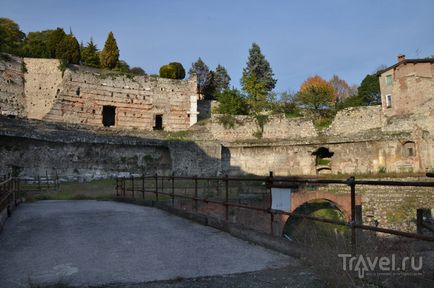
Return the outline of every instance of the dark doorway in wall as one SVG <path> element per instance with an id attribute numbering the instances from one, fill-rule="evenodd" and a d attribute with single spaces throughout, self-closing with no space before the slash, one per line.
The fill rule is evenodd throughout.
<path id="1" fill-rule="evenodd" d="M 102 121 L 104 126 L 107 127 L 113 126 L 115 125 L 116 111 L 116 107 L 114 106 L 103 106 L 102 114 L 103 118 L 103 120 Z"/>
<path id="2" fill-rule="evenodd" d="M 320 147 L 311 154 L 315 156 L 315 160 L 316 170 L 318 174 L 323 174 L 330 173 L 331 171 L 331 161 L 332 157 L 334 154 L 334 152 L 331 152 L 328 148 L 324 147 Z"/>
<path id="3" fill-rule="evenodd" d="M 152 128 L 155 130 L 163 130 L 163 115 L 159 114 L 160 115 L 155 115 L 155 126 Z"/>

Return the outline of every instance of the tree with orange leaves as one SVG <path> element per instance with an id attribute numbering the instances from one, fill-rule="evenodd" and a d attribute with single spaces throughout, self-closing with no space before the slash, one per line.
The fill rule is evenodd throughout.
<path id="1" fill-rule="evenodd" d="M 332 85 L 327 81 L 320 77 L 321 76 L 316 75 L 305 80 L 301 86 L 297 96 L 297 101 L 300 107 L 307 110 L 315 120 L 319 118 L 324 118 L 329 116 L 334 107 L 336 100 L 336 93 Z"/>

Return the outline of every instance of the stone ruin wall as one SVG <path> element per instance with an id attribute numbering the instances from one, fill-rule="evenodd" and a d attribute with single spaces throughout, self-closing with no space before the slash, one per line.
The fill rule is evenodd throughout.
<path id="1" fill-rule="evenodd" d="M 25 111 L 24 82 L 23 73 L 24 65 L 22 59 L 18 57 L 2 54 L 0 60 L 0 115 L 10 115 L 20 117 L 25 117 L 26 113 Z"/>
<path id="2" fill-rule="evenodd" d="M 166 79 L 157 77 L 141 76 L 129 77 L 113 73 L 105 76 L 105 71 L 76 66 L 62 73 L 58 67 L 60 62 L 56 59 L 41 59 L 12 57 L 12 61 L 0 61 L 0 105 L 2 114 L 11 115 L 49 121 L 103 126 L 102 121 L 102 111 L 104 105 L 116 107 L 115 127 L 122 128 L 134 128 L 148 130 L 152 130 L 155 125 L 155 115 L 162 115 L 164 130 L 173 131 L 186 130 L 197 121 L 197 90 L 196 79 L 180 80 Z M 28 73 L 22 72 L 23 61 Z"/>
<path id="3" fill-rule="evenodd" d="M 433 169 L 434 165 L 433 161 L 434 141 L 414 138 L 410 135 L 396 138 L 347 142 L 338 143 L 334 142 L 311 144 L 304 143 L 292 144 L 288 143 L 264 145 L 256 144 L 228 144 L 226 153 L 227 165 L 230 175 L 244 174 L 267 175 L 269 171 L 273 171 L 276 176 L 304 175 L 318 175 L 320 166 L 316 166 L 316 156 L 312 154 L 320 147 L 325 147 L 334 153 L 330 160 L 329 169 L 322 172 L 334 174 L 363 174 L 387 172 L 425 172 Z M 409 157 L 406 153 L 405 143 L 415 142 L 415 155 Z"/>
<path id="4" fill-rule="evenodd" d="M 54 104 L 58 99 L 58 91 L 63 88 L 61 87 L 63 83 L 62 73 L 58 67 L 60 63 L 58 59 L 46 59 L 24 58 L 24 61 L 27 71 L 24 75 L 25 82 L 24 87 L 25 91 L 26 109 L 26 117 L 32 119 L 43 119 L 51 110 Z"/>
<path id="5" fill-rule="evenodd" d="M 348 135 L 355 134 L 373 129 L 378 129 L 382 128 L 382 119 L 381 106 L 379 105 L 377 106 L 355 107 L 348 108 L 338 111 L 333 122 L 327 130 L 325 134 L 336 135 Z"/>
<path id="6" fill-rule="evenodd" d="M 268 122 L 264 126 L 264 130 L 262 135 L 262 139 L 277 139 L 300 138 L 305 138 L 314 137 L 318 135 L 317 131 L 310 120 L 301 118 L 289 119 L 284 117 L 272 116 Z M 211 119 L 210 130 L 214 138 L 220 141 L 227 142 L 234 142 L 240 140 L 259 140 L 254 135 L 258 128 L 254 119 L 248 116 L 235 116 L 236 125 L 232 128 L 225 128 L 223 124 L 221 124 L 219 119 L 220 115 L 213 115 Z"/>
<path id="7" fill-rule="evenodd" d="M 155 115 L 163 114 L 163 129 L 170 131 L 187 130 L 190 126 L 190 117 L 192 102 L 194 102 L 196 87 L 195 81 L 172 80 L 155 77 L 141 77 L 137 76 L 132 78 L 107 76 L 104 80 L 93 73 L 84 73 L 68 70 L 65 74 L 62 89 L 59 93 L 57 101 L 50 112 L 43 119 L 50 121 L 62 121 L 70 123 L 78 123 L 102 126 L 102 110 L 104 105 L 116 106 L 116 116 L 115 127 L 122 128 L 134 128 L 152 130 L 155 125 Z"/>

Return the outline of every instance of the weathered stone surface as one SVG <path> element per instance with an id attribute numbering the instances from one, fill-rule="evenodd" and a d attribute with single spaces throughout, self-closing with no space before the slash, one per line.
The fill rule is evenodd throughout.
<path id="1" fill-rule="evenodd" d="M 12 57 L 10 61 L 1 60 L 0 65 L 0 101 L 2 114 L 20 116 L 35 119 L 58 122 L 85 124 L 97 126 L 103 126 L 103 106 L 115 106 L 114 126 L 118 128 L 152 130 L 156 125 L 156 115 L 162 115 L 162 128 L 168 131 L 177 131 L 187 129 L 197 121 L 197 86 L 195 77 L 187 80 L 176 80 L 145 76 L 128 77 L 120 74 L 79 66 L 75 66 L 63 72 L 59 69 L 59 61 L 55 59 L 37 59 Z M 26 67 L 27 71 L 22 71 L 22 64 Z"/>

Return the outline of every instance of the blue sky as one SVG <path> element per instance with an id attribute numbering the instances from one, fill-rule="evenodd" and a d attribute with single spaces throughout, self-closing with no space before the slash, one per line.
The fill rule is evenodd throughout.
<path id="1" fill-rule="evenodd" d="M 24 32 L 62 27 L 68 32 L 70 27 L 80 41 L 87 42 L 92 36 L 98 47 L 102 48 L 108 32 L 113 31 L 120 49 L 121 57 L 132 66 L 141 66 L 149 73 L 157 73 L 160 66 L 173 61 L 180 61 L 187 70 L 199 56 L 213 69 L 218 64 L 224 65 L 228 70 L 234 86 L 239 87 L 239 81 L 248 56 L 248 50 L 252 42 L 258 43 L 273 69 L 277 82 L 276 91 L 296 90 L 307 77 L 317 74 L 328 79 L 335 73 L 352 84 L 359 84 L 366 74 L 371 73 L 381 64 L 390 65 L 395 63 L 397 54 L 404 53 L 409 59 L 434 55 L 434 0 L 378 0 L 276 1 L 272 0 L 254 1 L 220 0 L 216 1 L 180 0 L 117 0 L 68 0 L 0 0 L 0 17 L 7 17 L 16 21 Z"/>

